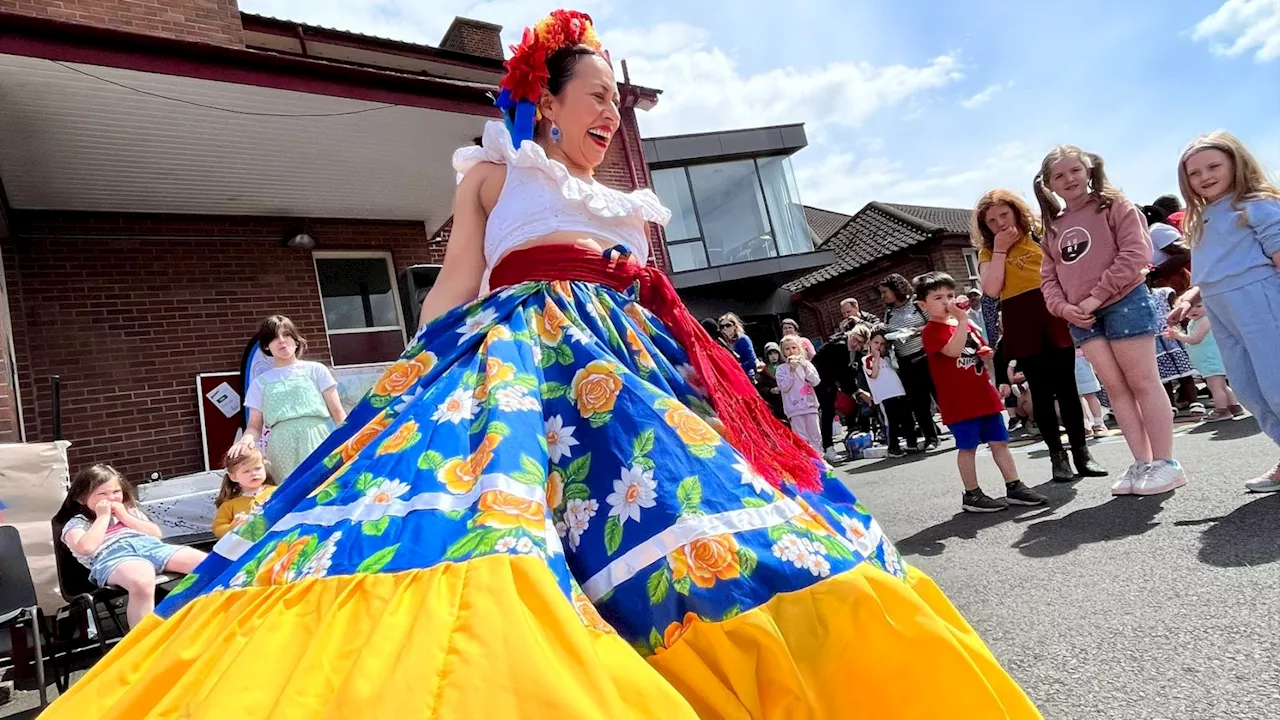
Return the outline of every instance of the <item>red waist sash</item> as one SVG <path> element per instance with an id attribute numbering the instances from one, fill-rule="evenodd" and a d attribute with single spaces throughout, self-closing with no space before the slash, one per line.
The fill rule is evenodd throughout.
<path id="1" fill-rule="evenodd" d="M 711 403 L 723 425 L 727 441 L 761 474 L 777 487 L 788 480 L 805 490 L 819 491 L 822 485 L 815 451 L 776 418 L 731 353 L 711 337 L 685 307 L 666 274 L 655 268 L 641 266 L 617 251 L 602 252 L 579 245 L 553 244 L 512 251 L 490 273 L 490 287 L 495 289 L 524 282 L 565 280 L 597 283 L 622 291 L 639 282 L 639 302 L 664 324 L 688 354 L 690 362 L 708 392 Z"/>

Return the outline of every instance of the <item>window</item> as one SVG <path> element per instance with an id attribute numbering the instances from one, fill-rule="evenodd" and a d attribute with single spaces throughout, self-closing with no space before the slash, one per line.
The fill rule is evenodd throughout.
<path id="1" fill-rule="evenodd" d="M 758 160 L 759 174 L 777 243 L 778 255 L 790 255 L 814 251 L 812 234 L 806 220 L 789 160 L 785 157 L 772 157 Z"/>
<path id="2" fill-rule="evenodd" d="M 963 255 L 969 280 L 976 284 L 979 279 L 979 263 L 977 253 L 972 249 L 967 248 L 963 250 Z"/>
<path id="3" fill-rule="evenodd" d="M 405 341 L 402 313 L 398 296 L 390 253 L 316 252 L 314 257 L 327 334 L 335 366 L 364 364 L 394 361 L 404 351 Z"/>
<path id="4" fill-rule="evenodd" d="M 652 175 L 655 191 L 664 204 L 672 211 L 672 217 L 665 230 L 668 250 L 674 273 L 705 268 L 709 265 L 704 243 L 701 238 L 701 232 L 686 170 L 680 167 L 652 171 Z"/>
<path id="5" fill-rule="evenodd" d="M 772 234 L 763 195 L 753 159 L 732 162 L 692 166 L 688 169 L 698 213 L 703 229 L 709 263 L 716 266 L 775 257 L 777 253 Z"/>

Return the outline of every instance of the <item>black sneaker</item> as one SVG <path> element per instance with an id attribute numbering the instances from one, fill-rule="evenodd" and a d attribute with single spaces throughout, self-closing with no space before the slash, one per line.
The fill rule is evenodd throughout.
<path id="1" fill-rule="evenodd" d="M 1007 508 L 1006 502 L 988 497 L 980 488 L 973 490 L 967 490 L 963 493 L 962 500 L 962 509 L 967 512 L 984 513 L 988 513 L 1000 511 Z"/>
<path id="2" fill-rule="evenodd" d="M 906 452 L 910 454 L 918 454 L 920 451 L 920 449 L 916 442 L 908 442 Z"/>
<path id="3" fill-rule="evenodd" d="M 890 457 L 904 457 L 907 453 L 899 446 L 895 445 L 888 448 L 887 453 Z"/>
<path id="4" fill-rule="evenodd" d="M 1045 496 L 1028 487 L 1020 479 L 1006 485 L 1006 494 L 1005 501 L 1009 504 L 1028 506 L 1038 506 L 1046 504 L 1048 500 Z"/>

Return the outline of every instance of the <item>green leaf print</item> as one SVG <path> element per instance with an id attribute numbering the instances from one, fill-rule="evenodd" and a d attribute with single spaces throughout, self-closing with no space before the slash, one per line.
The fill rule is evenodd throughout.
<path id="1" fill-rule="evenodd" d="M 658 633 L 656 629 L 651 628 L 651 631 L 648 640 L 650 652 L 652 652 L 664 647 L 663 637 Z"/>
<path id="2" fill-rule="evenodd" d="M 688 575 L 673 582 L 673 586 L 678 593 L 688 596 L 691 588 L 691 579 Z"/>
<path id="3" fill-rule="evenodd" d="M 656 469 L 656 463 L 651 459 L 647 457 L 638 457 L 633 460 L 632 464 L 640 467 L 645 470 L 652 471 Z"/>
<path id="4" fill-rule="evenodd" d="M 256 542 L 264 537 L 267 533 L 268 529 L 265 517 L 260 514 L 255 514 L 247 523 L 237 530 L 236 534 L 242 538 L 250 542 Z"/>
<path id="5" fill-rule="evenodd" d="M 610 556 L 617 550 L 620 544 L 622 536 L 622 526 L 618 516 L 610 516 L 606 522 L 604 530 L 606 551 Z"/>
<path id="6" fill-rule="evenodd" d="M 616 587 L 612 588 L 603 595 L 595 599 L 592 603 L 598 606 L 607 602 L 611 599 L 614 594 L 616 590 Z"/>
<path id="7" fill-rule="evenodd" d="M 715 457 L 716 453 L 715 447 L 711 445 L 690 445 L 688 448 L 689 452 L 696 457 L 703 459 L 711 459 Z"/>
<path id="8" fill-rule="evenodd" d="M 386 530 L 390 522 L 390 516 L 384 516 L 376 520 L 362 523 L 361 528 L 363 534 L 374 536 L 381 536 Z"/>
<path id="9" fill-rule="evenodd" d="M 555 350 L 543 343 L 538 363 L 541 369 L 547 369 L 557 362 L 557 354 Z"/>
<path id="10" fill-rule="evenodd" d="M 473 371 L 464 372 L 460 381 L 460 386 L 474 389 L 479 383 L 483 375 Z"/>
<path id="11" fill-rule="evenodd" d="M 557 346 L 555 351 L 557 361 L 563 365 L 571 365 L 574 361 L 574 355 L 567 343 L 560 344 L 562 345 Z"/>
<path id="12" fill-rule="evenodd" d="M 665 567 L 653 573 L 648 579 L 646 584 L 649 601 L 651 605 L 657 605 L 663 602 L 668 595 L 670 588 L 670 578 L 668 569 Z"/>
<path id="13" fill-rule="evenodd" d="M 573 460 L 562 473 L 562 475 L 566 483 L 579 483 L 585 480 L 589 471 L 591 456 L 589 452 Z"/>
<path id="14" fill-rule="evenodd" d="M 429 470 L 434 471 L 439 469 L 444 464 L 444 459 L 441 453 L 433 450 L 429 450 L 421 455 L 418 464 L 418 468 L 422 470 Z"/>
<path id="15" fill-rule="evenodd" d="M 483 536 L 489 531 L 481 529 L 469 532 L 450 546 L 445 553 L 443 557 L 444 560 L 456 560 L 472 555 L 483 539 Z"/>
<path id="16" fill-rule="evenodd" d="M 540 485 L 546 483 L 546 468 L 535 460 L 526 455 L 521 455 L 521 470 L 511 474 L 512 478 L 524 484 L 531 485 Z"/>
<path id="17" fill-rule="evenodd" d="M 639 434 L 635 439 L 633 443 L 633 457 L 638 457 L 645 456 L 653 450 L 655 439 L 655 432 L 651 429 L 646 429 Z"/>
<path id="18" fill-rule="evenodd" d="M 744 508 L 756 508 L 767 507 L 768 503 L 762 499 L 755 497 L 747 497 L 742 499 L 742 504 Z"/>
<path id="19" fill-rule="evenodd" d="M 466 514 L 466 509 L 458 509 L 443 513 L 444 517 L 448 518 L 449 520 L 456 521 L 463 519 Z"/>
<path id="20" fill-rule="evenodd" d="M 323 487 L 316 497 L 316 501 L 318 505 L 331 502 L 339 496 L 340 492 L 340 488 L 338 482 L 330 482 Z"/>
<path id="21" fill-rule="evenodd" d="M 569 500 L 589 500 L 590 496 L 590 492 L 588 486 L 582 483 L 570 483 L 565 486 L 564 493 L 564 497 Z"/>
<path id="22" fill-rule="evenodd" d="M 372 407 L 381 409 L 391 404 L 392 399 L 390 396 L 374 395 L 368 399 Z"/>
<path id="23" fill-rule="evenodd" d="M 176 594 L 181 592 L 192 586 L 198 578 L 198 575 L 194 573 L 189 573 L 170 591 L 170 594 Z"/>
<path id="24" fill-rule="evenodd" d="M 505 423 L 496 420 L 490 423 L 489 423 L 485 430 L 486 434 L 491 433 L 503 438 L 510 436 L 512 430 Z"/>
<path id="25" fill-rule="evenodd" d="M 355 486 L 358 491 L 363 492 L 374 486 L 378 482 L 371 473 L 365 472 L 359 475 L 356 479 Z"/>
<path id="26" fill-rule="evenodd" d="M 720 621 L 728 620 L 738 616 L 742 613 L 742 609 L 740 605 L 734 605 L 725 612 Z"/>
<path id="27" fill-rule="evenodd" d="M 539 387 L 539 381 L 532 374 L 522 373 L 516 375 L 509 383 L 528 390 L 533 390 Z"/>
<path id="28" fill-rule="evenodd" d="M 483 431 L 488 424 L 489 406 L 484 404 L 469 429 L 469 434 L 475 434 Z"/>
<path id="29" fill-rule="evenodd" d="M 823 546 L 827 551 L 829 555 L 845 559 L 852 559 L 853 555 L 845 545 L 836 538 L 824 533 L 809 533 L 812 539 Z"/>
<path id="30" fill-rule="evenodd" d="M 544 382 L 541 387 L 541 394 L 544 400 L 558 399 L 567 395 L 569 387 L 565 385 L 557 382 Z"/>
<path id="31" fill-rule="evenodd" d="M 737 553 L 740 573 L 744 577 L 750 577 L 758 565 L 758 558 L 754 551 L 748 548 L 739 546 Z"/>
<path id="32" fill-rule="evenodd" d="M 320 542 L 316 536 L 310 536 L 303 548 L 298 554 L 290 565 L 290 569 L 304 567 L 309 560 L 313 557 L 320 546 Z"/>
<path id="33" fill-rule="evenodd" d="M 379 551 L 368 558 L 359 565 L 355 572 L 358 574 L 369 574 L 379 572 L 391 561 L 399 547 L 399 543 L 387 547 Z"/>
<path id="34" fill-rule="evenodd" d="M 612 420 L 612 412 L 607 412 L 605 413 L 597 413 L 592 415 L 589 420 L 589 423 L 592 428 L 600 428 Z"/>
<path id="35" fill-rule="evenodd" d="M 340 452 L 334 452 L 327 456 L 324 461 L 325 467 L 332 468 L 338 465 L 342 457 Z"/>
<path id="36" fill-rule="evenodd" d="M 681 481 L 677 489 L 676 495 L 681 505 L 680 513 L 685 514 L 699 510 L 702 498 L 702 487 L 699 479 L 695 476 L 690 476 Z"/>
<path id="37" fill-rule="evenodd" d="M 777 524 L 769 527 L 767 531 L 767 536 L 772 542 L 776 542 L 790 532 L 792 528 L 787 524 Z"/>

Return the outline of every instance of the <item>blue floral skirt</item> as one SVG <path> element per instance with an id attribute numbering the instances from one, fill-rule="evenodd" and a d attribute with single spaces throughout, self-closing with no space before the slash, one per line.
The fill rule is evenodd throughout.
<path id="1" fill-rule="evenodd" d="M 352 716 L 525 717 L 1038 717 L 1036 710 L 929 578 L 906 564 L 864 506 L 828 471 L 821 494 L 774 489 L 729 446 L 683 350 L 631 292 L 580 281 L 518 284 L 448 313 L 430 324 L 321 447 L 144 622 L 52 710 L 54 717 L 145 717 L 200 710 L 193 716 L 288 717 Z M 237 662 L 258 664 L 258 674 L 237 669 Z"/>

